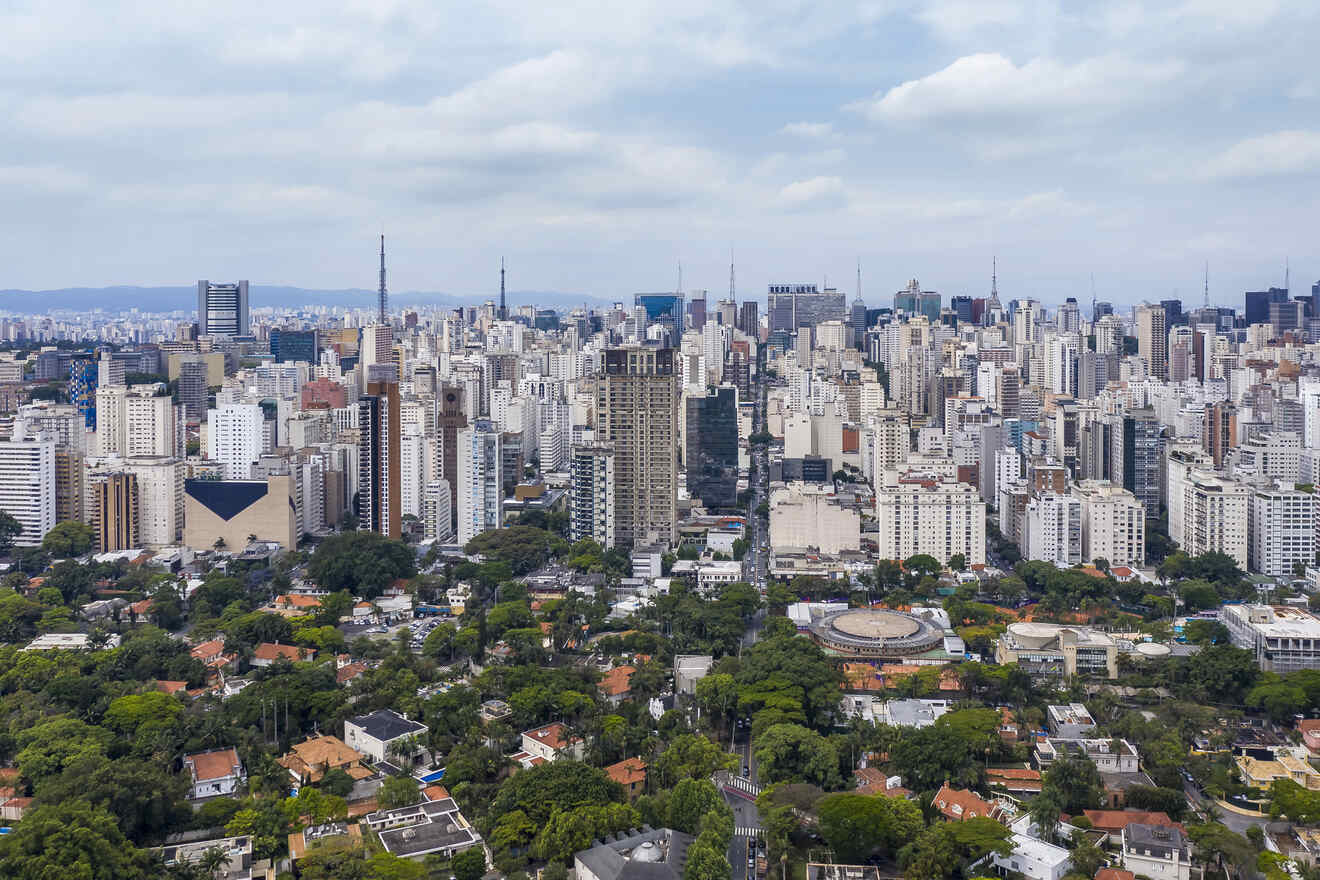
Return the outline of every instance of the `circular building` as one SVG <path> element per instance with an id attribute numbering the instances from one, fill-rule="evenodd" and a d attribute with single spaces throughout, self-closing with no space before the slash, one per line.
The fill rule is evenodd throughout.
<path id="1" fill-rule="evenodd" d="M 887 660 L 900 660 L 924 653 L 942 645 L 944 636 L 942 629 L 931 621 L 906 613 L 876 609 L 850 609 L 827 614 L 810 622 L 810 636 L 825 652 L 846 657 Z"/>

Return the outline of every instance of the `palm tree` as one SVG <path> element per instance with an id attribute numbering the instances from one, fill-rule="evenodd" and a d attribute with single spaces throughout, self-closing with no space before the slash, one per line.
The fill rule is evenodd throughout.
<path id="1" fill-rule="evenodd" d="M 231 859 L 230 855 L 224 850 L 218 847 L 212 847 L 203 852 L 198 862 L 202 868 L 210 877 L 217 878 L 222 870 L 226 872 Z"/>
<path id="2" fill-rule="evenodd" d="M 218 537 L 213 544 L 213 548 L 218 551 L 224 549 L 226 545 L 226 540 L 222 537 Z"/>

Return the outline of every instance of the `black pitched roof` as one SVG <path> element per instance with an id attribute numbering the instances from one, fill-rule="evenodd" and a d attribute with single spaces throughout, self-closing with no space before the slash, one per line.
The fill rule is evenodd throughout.
<path id="1" fill-rule="evenodd" d="M 399 737 L 420 733 L 425 729 L 425 725 L 406 719 L 389 709 L 381 709 L 366 715 L 350 719 L 352 723 L 374 738 L 383 742 L 387 742 Z"/>
<path id="2" fill-rule="evenodd" d="M 185 493 L 200 503 L 217 516 L 227 521 L 236 516 L 266 495 L 268 491 L 267 481 L 188 479 L 185 483 Z"/>

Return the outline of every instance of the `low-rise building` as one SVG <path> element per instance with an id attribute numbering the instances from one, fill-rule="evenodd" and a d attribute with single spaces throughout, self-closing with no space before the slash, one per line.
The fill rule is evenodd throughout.
<path id="1" fill-rule="evenodd" d="M 1015 663 L 1031 674 L 1071 677 L 1080 674 L 1103 676 L 1110 679 L 1117 679 L 1117 643 L 1107 635 L 1089 627 L 1033 622 L 1017 622 L 1009 625 L 996 642 L 995 660 L 999 664 Z"/>
<path id="2" fill-rule="evenodd" d="M 644 788 L 647 776 L 647 764 L 639 757 L 632 757 L 616 763 L 604 768 L 608 776 L 613 780 L 623 786 L 626 794 L 630 800 L 640 794 Z"/>
<path id="3" fill-rule="evenodd" d="M 1309 790 L 1320 791 L 1320 772 L 1307 761 L 1286 753 L 1277 753 L 1273 760 L 1258 759 L 1249 755 L 1239 755 L 1234 758 L 1244 785 L 1266 792 L 1276 780 L 1288 779 Z"/>
<path id="4" fill-rule="evenodd" d="M 184 758 L 184 768 L 189 772 L 191 781 L 188 798 L 193 801 L 205 798 L 232 795 L 246 778 L 242 763 L 235 749 L 229 748 L 189 755 Z"/>
<path id="5" fill-rule="evenodd" d="M 691 835 L 665 828 L 623 834 L 574 855 L 575 874 L 578 880 L 680 880 L 686 860 L 687 851 L 693 840 Z"/>
<path id="6" fill-rule="evenodd" d="M 291 751 L 277 761 L 287 769 L 294 780 L 300 783 L 319 782 L 327 771 L 335 769 L 342 770 L 355 780 L 372 777 L 375 773 L 364 765 L 365 756 L 350 747 L 341 740 L 333 736 L 324 735 L 312 737 L 291 747 Z"/>
<path id="7" fill-rule="evenodd" d="M 1003 822 L 1007 817 L 1004 808 L 996 802 L 988 801 L 971 791 L 956 789 L 945 783 L 935 795 L 932 802 L 933 807 L 948 821 L 964 821 L 976 818 L 990 818 Z"/>
<path id="8" fill-rule="evenodd" d="M 424 751 L 424 740 L 429 729 L 426 725 L 388 709 L 382 709 L 368 714 L 348 719 L 344 723 L 344 740 L 346 744 L 377 762 L 412 763 L 418 755 Z"/>
<path id="9" fill-rule="evenodd" d="M 1080 738 L 1096 728 L 1096 723 L 1084 705 L 1079 702 L 1065 705 L 1048 705 L 1047 710 L 1047 725 L 1052 736 L 1064 738 Z"/>
<path id="10" fill-rule="evenodd" d="M 226 856 L 227 860 L 217 873 L 213 873 L 214 880 L 252 880 L 253 856 L 252 838 L 248 836 L 232 837 L 197 841 L 167 846 L 155 851 L 160 853 L 163 864 L 167 867 L 186 865 L 200 865 L 207 853 L 217 849 Z"/>
<path id="11" fill-rule="evenodd" d="M 293 645 L 288 645 L 277 643 L 261 643 L 254 649 L 251 661 L 251 665 L 255 667 L 269 667 L 282 660 L 293 662 L 309 661 L 315 658 L 316 653 L 314 649 Z"/>
<path id="12" fill-rule="evenodd" d="M 365 815 L 363 820 L 371 831 L 376 832 L 385 850 L 399 857 L 419 859 L 434 853 L 448 859 L 458 852 L 481 845 L 481 837 L 463 815 L 453 798 L 446 797 L 396 809 L 379 811 Z"/>
<path id="13" fill-rule="evenodd" d="M 1139 753 L 1126 739 L 1098 739 L 1046 737 L 1037 742 L 1034 756 L 1039 768 L 1043 771 L 1062 758 L 1073 756 L 1086 758 L 1092 761 L 1101 774 L 1139 773 Z"/>
<path id="14" fill-rule="evenodd" d="M 522 750 L 534 758 L 552 761 L 562 756 L 567 756 L 580 761 L 585 751 L 585 745 L 581 737 L 571 736 L 566 726 L 560 722 L 552 723 L 521 733 Z"/>
<path id="15" fill-rule="evenodd" d="M 696 682 L 708 675 L 714 661 L 713 655 L 675 655 L 674 663 L 675 692 L 681 694 L 694 695 Z"/>
<path id="16" fill-rule="evenodd" d="M 1320 619 L 1305 609 L 1279 605 L 1225 605 L 1221 610 L 1220 620 L 1226 627 L 1235 646 L 1251 651 L 1261 669 L 1281 674 L 1302 669 L 1320 669 Z"/>
<path id="17" fill-rule="evenodd" d="M 1190 847 L 1187 837 L 1178 829 L 1165 826 L 1131 823 L 1125 827 L 1122 833 L 1122 862 L 1124 867 L 1135 874 L 1155 880 L 1191 880 Z"/>
<path id="18" fill-rule="evenodd" d="M 1030 880 L 1059 880 L 1071 871 L 1072 866 L 1069 850 L 1014 831 L 1009 840 L 1014 850 L 1008 855 L 993 854 L 986 860 L 1002 872 L 1012 872 Z"/>

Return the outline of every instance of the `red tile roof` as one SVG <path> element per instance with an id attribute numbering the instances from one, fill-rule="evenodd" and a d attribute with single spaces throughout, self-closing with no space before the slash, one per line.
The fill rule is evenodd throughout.
<path id="1" fill-rule="evenodd" d="M 933 805 L 946 818 L 953 821 L 962 821 L 967 819 L 986 817 L 1000 819 L 1000 810 L 996 805 L 985 800 L 973 792 L 952 788 L 946 783 L 936 794 L 933 800 Z"/>
<path id="2" fill-rule="evenodd" d="M 630 689 L 630 680 L 632 675 L 636 670 L 634 666 L 625 665 L 612 668 L 604 675 L 598 687 L 602 694 L 609 696 L 622 696 L 628 693 Z"/>
<path id="3" fill-rule="evenodd" d="M 647 766 L 639 757 L 629 758 L 604 768 L 610 778 L 626 787 L 631 785 L 644 783 L 646 778 Z"/>
<path id="4" fill-rule="evenodd" d="M 1108 832 L 1119 832 L 1129 824 L 1136 823 L 1177 828 L 1184 831 L 1182 824 L 1172 821 L 1167 814 L 1161 811 L 1121 810 L 1085 810 L 1084 815 L 1091 821 L 1094 828 Z"/>
<path id="5" fill-rule="evenodd" d="M 255 648 L 253 653 L 254 659 L 274 661 L 280 658 L 284 658 L 294 661 L 305 659 L 311 659 L 316 653 L 313 649 L 277 643 L 262 643 Z"/>
<path id="6" fill-rule="evenodd" d="M 203 781 L 223 778 L 235 774 L 235 768 L 241 763 L 235 750 L 231 748 L 222 750 L 201 753 L 185 757 L 185 766 L 191 765 L 194 779 L 198 781 Z"/>

